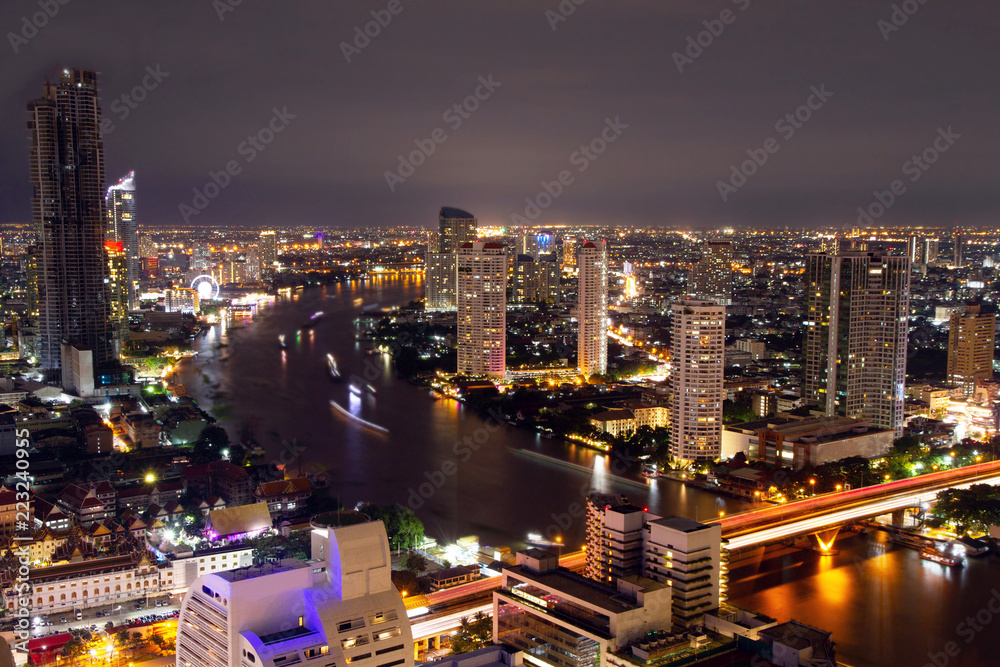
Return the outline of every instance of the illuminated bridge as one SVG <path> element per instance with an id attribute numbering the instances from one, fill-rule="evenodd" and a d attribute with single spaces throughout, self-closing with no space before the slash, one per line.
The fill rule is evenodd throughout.
<path id="1" fill-rule="evenodd" d="M 840 527 L 860 520 L 897 512 L 933 501 L 939 491 L 954 488 L 966 488 L 974 484 L 989 483 L 1000 483 L 1000 462 L 989 462 L 841 492 L 824 494 L 803 500 L 737 514 L 720 519 L 725 548 L 731 551 L 762 545 L 801 535 L 814 535 L 822 550 L 829 550 Z"/>

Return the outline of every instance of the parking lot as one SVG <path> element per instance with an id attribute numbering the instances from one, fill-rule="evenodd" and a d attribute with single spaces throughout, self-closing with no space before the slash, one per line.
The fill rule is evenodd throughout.
<path id="1" fill-rule="evenodd" d="M 169 618 L 179 611 L 179 602 L 174 598 L 162 595 L 154 598 L 124 601 L 120 604 L 100 606 L 81 610 L 80 619 L 73 610 L 34 617 L 32 632 L 32 637 L 40 637 L 67 632 L 71 629 L 87 629 L 93 631 L 100 631 L 108 629 L 108 623 L 112 624 L 111 628 L 114 632 L 133 623 L 139 624 Z"/>

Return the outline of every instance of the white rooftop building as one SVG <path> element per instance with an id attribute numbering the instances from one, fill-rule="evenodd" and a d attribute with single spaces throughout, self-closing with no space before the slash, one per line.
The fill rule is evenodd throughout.
<path id="1" fill-rule="evenodd" d="M 314 523 L 312 537 L 312 561 L 290 559 L 202 576 L 192 584 L 182 605 L 177 634 L 177 667 L 271 667 L 294 664 L 306 667 L 412 667 L 414 660 L 412 635 L 403 602 L 390 577 L 390 549 L 382 522 L 365 522 L 335 528 Z"/>

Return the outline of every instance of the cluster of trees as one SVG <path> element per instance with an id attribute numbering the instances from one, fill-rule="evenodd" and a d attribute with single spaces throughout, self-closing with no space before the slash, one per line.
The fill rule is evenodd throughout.
<path id="1" fill-rule="evenodd" d="M 988 532 L 990 526 L 1000 525 L 1000 486 L 977 484 L 965 489 L 950 489 L 939 492 L 933 512 L 934 516 L 930 523 L 936 526 L 947 524 L 954 525 L 957 533 L 962 534 L 969 532 L 984 533 Z"/>
<path id="2" fill-rule="evenodd" d="M 492 643 L 492 618 L 480 610 L 472 618 L 467 617 L 460 619 L 460 629 L 451 637 L 451 654 L 459 654 L 480 649 Z"/>
<path id="3" fill-rule="evenodd" d="M 145 638 L 141 632 L 130 632 L 126 627 L 114 634 L 114 643 L 117 650 L 136 651 L 144 647 L 154 646 L 159 654 L 169 647 L 169 642 L 160 635 L 155 633 Z M 78 633 L 63 646 L 60 652 L 63 657 L 71 659 L 82 656 L 86 653 L 88 644 L 94 639 L 90 631 L 83 631 Z"/>

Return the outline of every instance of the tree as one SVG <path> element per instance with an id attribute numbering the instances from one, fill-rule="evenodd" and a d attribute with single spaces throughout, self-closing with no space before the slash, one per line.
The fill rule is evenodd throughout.
<path id="1" fill-rule="evenodd" d="M 83 653 L 84 647 L 83 641 L 79 637 L 74 637 L 65 643 L 61 649 L 61 653 L 64 658 L 69 658 L 71 659 L 81 655 Z"/>
<path id="2" fill-rule="evenodd" d="M 167 642 L 161 635 L 157 634 L 152 634 L 149 638 L 150 642 L 157 648 L 158 652 L 162 653 L 167 644 Z"/>
<path id="3" fill-rule="evenodd" d="M 424 528 L 422 523 L 413 513 L 410 509 L 399 505 L 387 505 L 365 504 L 359 510 L 374 521 L 381 520 L 385 526 L 391 549 L 411 548 L 422 542 L 424 537 Z"/>
<path id="4" fill-rule="evenodd" d="M 121 629 L 116 633 L 114 641 L 116 645 L 120 647 L 124 647 L 128 643 L 130 639 L 130 632 L 126 629 Z"/>
<path id="5" fill-rule="evenodd" d="M 403 562 L 403 568 L 406 570 L 415 574 L 419 574 L 426 570 L 428 565 L 426 558 L 417 552 L 410 552 Z"/>
<path id="6" fill-rule="evenodd" d="M 459 654 L 476 650 L 492 643 L 492 619 L 480 610 L 471 618 L 465 617 L 460 620 L 460 628 L 452 638 L 451 645 L 451 654 Z"/>

